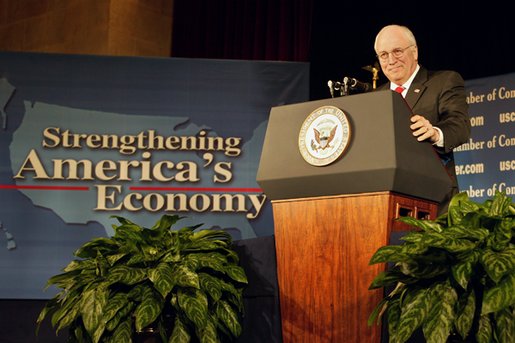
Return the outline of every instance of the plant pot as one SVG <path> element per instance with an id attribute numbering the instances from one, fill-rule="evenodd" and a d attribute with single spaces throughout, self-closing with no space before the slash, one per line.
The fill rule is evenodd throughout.
<path id="1" fill-rule="evenodd" d="M 134 342 L 137 343 L 161 343 L 161 342 L 158 331 L 156 329 L 150 328 L 146 328 L 144 331 L 136 333 L 136 337 L 134 338 Z"/>

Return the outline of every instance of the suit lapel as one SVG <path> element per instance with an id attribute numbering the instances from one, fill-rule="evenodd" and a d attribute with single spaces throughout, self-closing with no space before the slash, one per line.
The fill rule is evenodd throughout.
<path id="1" fill-rule="evenodd" d="M 421 67 L 419 71 L 415 77 L 411 85 L 405 98 L 406 102 L 407 102 L 411 109 L 413 109 L 424 92 L 427 87 L 423 84 L 427 81 L 427 70 Z"/>

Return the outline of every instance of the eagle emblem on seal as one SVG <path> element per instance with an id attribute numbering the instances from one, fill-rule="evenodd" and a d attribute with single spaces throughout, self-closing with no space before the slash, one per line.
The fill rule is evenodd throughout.
<path id="1" fill-rule="evenodd" d="M 313 150 L 317 151 L 319 150 L 323 150 L 331 147 L 331 143 L 336 135 L 336 131 L 338 127 L 337 125 L 334 125 L 329 131 L 322 129 L 313 128 L 314 134 L 314 138 L 312 141 L 312 146 Z"/>

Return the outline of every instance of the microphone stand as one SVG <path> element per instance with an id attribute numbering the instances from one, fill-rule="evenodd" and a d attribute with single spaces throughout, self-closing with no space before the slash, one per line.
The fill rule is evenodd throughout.
<path id="1" fill-rule="evenodd" d="M 335 96 L 335 91 L 339 91 L 339 96 L 346 96 L 350 94 L 351 90 L 357 92 L 355 91 L 367 92 L 373 90 L 375 90 L 377 86 L 377 82 L 379 78 L 378 74 L 380 70 L 377 60 L 373 65 L 368 65 L 361 68 L 372 73 L 372 89 L 370 89 L 370 84 L 361 82 L 353 78 L 345 77 L 343 78 L 342 82 L 329 80 L 327 84 L 332 98 L 336 97 Z"/>
<path id="2" fill-rule="evenodd" d="M 343 80 L 344 90 L 344 94 L 341 95 L 343 96 L 349 95 L 350 91 L 349 92 L 350 84 L 350 78 L 346 77 L 344 77 Z"/>
<path id="3" fill-rule="evenodd" d="M 339 91 L 339 96 L 346 96 L 350 94 L 351 83 L 351 79 L 347 77 L 344 77 L 342 82 L 338 81 L 334 81 L 330 80 L 327 82 L 331 96 L 333 99 L 335 96 L 335 92 Z"/>

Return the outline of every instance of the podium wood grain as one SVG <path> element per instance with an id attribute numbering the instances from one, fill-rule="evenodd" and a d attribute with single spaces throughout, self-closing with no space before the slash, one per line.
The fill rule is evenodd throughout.
<path id="1" fill-rule="evenodd" d="M 420 212 L 434 217 L 437 205 L 386 192 L 376 193 L 273 201 L 278 280 L 280 295 L 283 341 L 287 343 L 333 343 L 381 342 L 381 327 L 376 325 L 368 326 L 367 321 L 369 316 L 382 297 L 382 290 L 369 291 L 368 288 L 374 277 L 384 270 L 385 264 L 369 265 L 370 258 L 378 248 L 387 244 L 389 240 L 390 232 L 395 229 L 395 215 L 399 215 L 399 208 L 409 209 L 405 212 L 415 214 Z"/>

